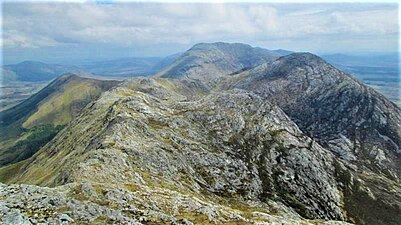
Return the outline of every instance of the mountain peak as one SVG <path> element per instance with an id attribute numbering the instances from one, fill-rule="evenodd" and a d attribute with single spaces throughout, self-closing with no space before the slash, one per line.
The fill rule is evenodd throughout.
<path id="1" fill-rule="evenodd" d="M 327 62 L 320 57 L 316 55 L 309 52 L 295 52 L 297 53 L 292 53 L 288 55 L 283 56 L 278 59 L 278 61 L 284 61 L 287 63 L 291 63 L 299 65 L 305 64 L 312 65 L 310 64 L 322 63 L 327 64 Z"/>
<path id="2" fill-rule="evenodd" d="M 16 64 L 20 65 L 45 65 L 45 63 L 39 61 L 25 60 L 27 61 L 23 61 L 19 63 Z"/>
<path id="3" fill-rule="evenodd" d="M 157 75 L 157 76 L 165 78 L 177 78 L 194 79 L 211 82 L 212 80 L 232 73 L 251 68 L 266 62 L 270 62 L 279 57 L 280 55 L 266 49 L 256 48 L 246 44 L 217 42 L 215 43 L 200 43 L 195 45 L 178 58 L 171 66 Z"/>
<path id="4" fill-rule="evenodd" d="M 207 49 L 211 47 L 222 48 L 223 48 L 232 47 L 230 48 L 236 47 L 253 48 L 251 45 L 240 43 L 236 43 L 218 42 L 213 42 L 209 43 L 206 42 L 202 43 L 198 43 L 194 45 L 191 49 Z"/>
<path id="5" fill-rule="evenodd" d="M 278 105 L 289 117 L 295 121 L 302 131 L 314 138 L 322 145 L 343 159 L 351 161 L 356 159 L 359 164 L 376 172 L 381 172 L 385 167 L 389 172 L 388 178 L 398 177 L 397 173 L 401 174 L 399 151 L 401 132 L 401 115 L 400 110 L 386 98 L 349 75 L 339 70 L 321 58 L 311 53 L 295 53 L 281 57 L 272 63 L 263 65 L 250 70 L 246 77 L 238 82 L 235 87 L 253 91 Z M 386 161 L 377 156 L 383 153 L 381 149 L 385 149 Z"/>
<path id="6" fill-rule="evenodd" d="M 72 73 L 66 73 L 64 74 L 63 74 L 56 78 L 56 80 L 65 80 L 76 79 L 83 78 L 83 77 L 76 75 L 78 74 Z"/>
<path id="7" fill-rule="evenodd" d="M 280 57 L 271 63 L 265 63 L 250 70 L 249 71 L 249 76 L 242 80 L 238 86 L 259 85 L 257 81 L 267 79 L 292 79 L 293 81 L 298 80 L 298 84 L 310 84 L 311 81 L 316 81 L 318 80 L 327 83 L 331 83 L 343 76 L 343 73 L 328 63 L 318 56 L 308 52 L 302 52 L 298 53 L 294 53 Z"/>

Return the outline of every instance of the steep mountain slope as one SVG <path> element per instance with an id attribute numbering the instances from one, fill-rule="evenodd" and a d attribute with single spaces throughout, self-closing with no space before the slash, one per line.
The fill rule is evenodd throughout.
<path id="1" fill-rule="evenodd" d="M 215 78 L 218 78 L 225 75 L 243 70 L 245 70 L 268 61 L 272 61 L 280 56 L 279 54 L 262 48 L 254 48 L 248 45 L 236 43 L 232 44 L 219 42 L 215 43 L 203 43 L 194 45 L 193 47 L 184 53 L 172 64 L 164 70 L 157 74 L 158 77 L 169 78 L 181 78 L 198 79 L 204 81 L 210 81 Z"/>
<path id="2" fill-rule="evenodd" d="M 65 125 L 75 117 L 86 104 L 95 99 L 103 92 L 119 82 L 113 81 L 102 81 L 91 79 L 82 78 L 72 74 L 68 74 L 60 77 L 33 96 L 16 106 L 7 110 L 0 112 L 0 138 L 1 144 L 0 165 L 4 165 L 12 162 L 16 162 L 26 158 L 34 153 L 43 145 L 48 141 Z"/>
<path id="3" fill-rule="evenodd" d="M 356 164 L 362 165 L 378 173 L 383 173 L 392 178 L 397 179 L 401 171 L 400 151 L 401 145 L 401 111 L 397 106 L 375 91 L 328 64 L 317 56 L 307 53 L 296 53 L 281 58 L 271 64 L 266 64 L 249 71 L 249 75 L 240 81 L 236 86 L 244 89 L 251 90 L 277 104 L 293 119 L 302 130 L 341 157 L 351 162 L 357 159 Z"/>
<path id="4" fill-rule="evenodd" d="M 150 73 L 148 73 L 153 75 L 162 71 L 167 68 L 175 62 L 183 53 L 181 52 L 179 53 L 178 53 L 170 55 L 167 56 L 162 59 L 154 65 L 152 67 L 149 71 L 150 71 Z"/>
<path id="5" fill-rule="evenodd" d="M 345 185 L 343 191 L 346 209 L 349 217 L 359 224 L 397 224 L 401 219 L 398 215 L 401 211 L 401 196 L 393 193 L 400 193 L 401 157 L 401 110 L 394 104 L 380 94 L 330 65 L 317 56 L 307 53 L 296 53 L 281 58 L 270 64 L 264 64 L 246 72 L 233 86 L 252 91 L 279 106 L 300 128 L 303 132 L 317 141 L 324 147 L 338 156 L 351 171 L 338 174 L 339 182 Z"/>
<path id="6" fill-rule="evenodd" d="M 343 71 L 354 76 L 364 83 L 373 88 L 400 107 L 401 107 L 401 87 L 400 85 L 401 81 L 399 75 L 399 57 L 398 53 L 392 53 L 379 55 L 374 54 L 370 55 L 348 55 L 344 54 L 322 55 L 322 58 L 331 64 Z"/>
<path id="7" fill-rule="evenodd" d="M 97 101 L 88 105 L 80 116 L 31 158 L 25 161 L 6 181 L 10 183 L 17 182 L 54 186 L 75 182 L 105 183 L 123 187 L 127 185 L 144 185 L 150 187 L 166 188 L 194 196 L 200 195 L 222 197 L 236 201 L 251 200 L 257 206 L 267 205 L 268 209 L 272 210 L 273 200 L 284 203 L 306 218 L 343 219 L 340 193 L 335 180 L 335 168 L 333 158 L 330 153 L 301 132 L 297 127 L 281 110 L 253 94 L 243 91 L 229 91 L 192 100 L 187 91 L 203 92 L 194 83 L 180 82 L 176 83 L 168 80 L 143 79 L 130 81 L 121 86 L 106 93 Z"/>

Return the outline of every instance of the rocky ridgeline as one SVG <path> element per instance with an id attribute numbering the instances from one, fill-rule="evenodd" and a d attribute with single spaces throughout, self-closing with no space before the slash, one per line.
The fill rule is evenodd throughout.
<path id="1" fill-rule="evenodd" d="M 401 219 L 401 186 L 399 181 L 400 115 L 400 109 L 379 94 L 311 54 L 292 54 L 244 71 L 213 77 L 213 82 L 205 82 L 190 76 L 183 76 L 178 79 L 164 78 L 131 79 L 104 93 L 98 100 L 89 103 L 78 116 L 51 141 L 32 157 L 17 165 L 6 168 L 16 174 L 7 178 L 6 183 L 29 183 L 47 187 L 24 185 L 3 185 L 0 194 L 3 223 L 10 221 L 57 223 L 144 224 L 166 223 L 193 224 L 342 224 L 346 221 L 359 224 L 397 224 Z M 208 49 L 223 48 L 218 44 L 206 47 L 202 44 L 193 48 L 206 54 Z M 208 62 L 208 68 L 217 66 L 213 60 Z M 213 76 L 213 70 L 206 70 L 207 76 Z M 228 53 L 226 44 L 221 52 Z"/>

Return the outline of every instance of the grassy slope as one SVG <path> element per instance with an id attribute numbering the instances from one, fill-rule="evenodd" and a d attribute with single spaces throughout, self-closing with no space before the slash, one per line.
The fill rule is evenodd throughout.
<path id="1" fill-rule="evenodd" d="M 102 92 L 109 89 L 118 82 L 112 81 L 102 81 L 84 78 L 69 74 L 61 76 L 36 94 L 20 104 L 14 107 L 0 113 L 0 167 L 10 163 L 14 163 L 29 157 L 55 136 L 61 128 L 74 118 L 86 104 L 100 96 Z"/>
<path id="2" fill-rule="evenodd" d="M 52 139 L 63 127 L 62 125 L 55 126 L 51 124 L 42 125 L 36 126 L 26 132 L 25 131 L 23 136 L 26 136 L 26 138 L 15 141 L 13 145 L 6 148 L 1 152 L 0 165 L 6 165 L 10 163 L 15 163 L 30 157 L 32 155 L 39 149 Z"/>
<path id="3" fill-rule="evenodd" d="M 58 125 L 63 125 L 67 124 L 80 109 L 103 92 L 102 86 L 100 85 L 99 81 L 79 78 L 80 79 L 73 79 L 69 82 L 65 84 L 62 88 L 55 93 L 50 96 L 46 101 L 40 103 L 38 108 L 23 124 L 23 128 L 29 128 L 39 124 L 44 124 L 48 123 Z"/>

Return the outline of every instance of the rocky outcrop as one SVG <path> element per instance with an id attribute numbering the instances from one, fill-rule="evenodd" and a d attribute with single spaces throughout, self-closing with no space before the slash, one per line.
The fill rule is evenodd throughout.
<path id="1" fill-rule="evenodd" d="M 189 195 L 163 188 L 153 188 L 142 185 L 128 185 L 124 187 L 85 182 L 86 183 L 73 183 L 55 188 L 50 188 L 27 185 L 14 185 L 6 186 L 0 183 L 0 223 L 18 225 L 49 224 L 149 224 L 157 223 L 170 224 L 183 224 L 187 225 L 211 223 L 220 224 L 276 224 L 293 225 L 297 224 L 308 225 L 345 225 L 349 223 L 333 221 L 304 220 L 279 203 L 269 207 L 276 210 L 271 212 L 266 209 L 267 204 L 263 204 L 255 202 L 225 202 L 220 199 Z M 284 213 L 277 213 L 283 210 L 289 210 Z"/>

